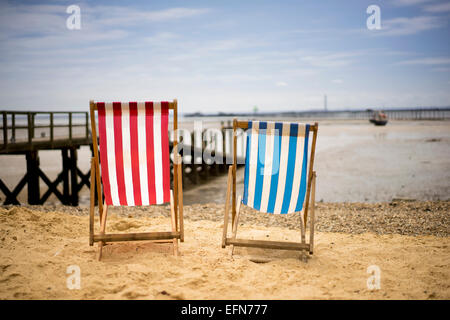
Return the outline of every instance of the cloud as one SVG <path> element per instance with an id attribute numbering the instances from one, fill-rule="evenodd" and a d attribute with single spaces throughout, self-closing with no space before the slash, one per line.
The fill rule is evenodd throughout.
<path id="1" fill-rule="evenodd" d="M 303 56 L 301 60 L 313 66 L 318 67 L 340 67 L 349 65 L 354 62 L 354 58 L 361 55 L 361 52 L 340 52 L 342 53 L 323 54 L 320 53 L 315 55 L 311 55 Z"/>
<path id="2" fill-rule="evenodd" d="M 433 68 L 432 71 L 441 72 L 443 72 L 450 73 L 450 67 L 439 67 L 437 68 Z"/>
<path id="3" fill-rule="evenodd" d="M 180 7 L 161 10 L 145 10 L 121 6 L 93 6 L 85 4 L 80 4 L 81 30 L 92 32 L 98 31 L 107 32 L 113 29 L 121 29 L 137 25 L 142 25 L 146 23 L 164 22 L 173 23 L 174 20 L 192 17 L 204 14 L 211 10 L 207 8 L 184 8 Z M 0 3 L 0 29 L 2 34 L 8 34 L 11 36 L 46 35 L 67 34 L 66 19 L 70 16 L 65 12 L 68 6 L 58 5 L 27 5 L 7 3 Z"/>
<path id="4" fill-rule="evenodd" d="M 446 3 L 435 4 L 429 5 L 424 7 L 424 11 L 432 13 L 438 13 L 449 12 L 450 10 L 450 2 Z"/>
<path id="5" fill-rule="evenodd" d="M 399 62 L 398 65 L 445 65 L 450 64 L 450 58 L 444 57 L 435 57 L 433 58 L 427 58 L 408 60 Z"/>
<path id="6" fill-rule="evenodd" d="M 382 21 L 382 29 L 377 32 L 372 34 L 378 35 L 395 36 L 407 35 L 411 35 L 426 31 L 443 27 L 447 24 L 446 20 L 435 16 L 419 16 L 411 18 L 401 17 L 395 18 Z"/>
<path id="7" fill-rule="evenodd" d="M 342 84 L 343 82 L 343 80 L 341 79 L 336 79 L 332 80 L 332 83 L 338 84 Z"/>
<path id="8" fill-rule="evenodd" d="M 87 13 L 96 16 L 99 24 L 106 25 L 136 25 L 148 22 L 170 22 L 176 19 L 186 18 L 205 14 L 211 10 L 207 8 L 181 8 L 183 7 L 164 9 L 165 10 L 151 11 L 141 10 L 134 8 L 128 8 L 121 6 L 97 6 L 86 8 Z M 82 8 L 81 7 L 83 13 L 83 6 Z"/>
<path id="9" fill-rule="evenodd" d="M 284 87 L 288 85 L 286 82 L 280 81 L 278 82 L 277 82 L 274 84 L 278 87 Z"/>
<path id="10" fill-rule="evenodd" d="M 408 6 L 419 5 L 425 3 L 430 2 L 430 0 L 393 0 L 392 3 L 397 6 Z"/>

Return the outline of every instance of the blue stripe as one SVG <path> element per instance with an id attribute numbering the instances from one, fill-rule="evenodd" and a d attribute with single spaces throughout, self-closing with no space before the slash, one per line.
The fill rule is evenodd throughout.
<path id="1" fill-rule="evenodd" d="M 302 210 L 303 209 L 303 205 L 306 192 L 306 179 L 307 173 L 306 173 L 308 158 L 308 151 L 309 129 L 309 124 L 306 124 L 305 133 L 304 154 L 303 158 L 301 182 L 300 187 L 299 194 L 296 207 L 295 210 L 297 212 Z"/>
<path id="2" fill-rule="evenodd" d="M 281 152 L 281 144 L 283 123 L 275 123 L 274 146 L 272 165 L 272 174 L 270 190 L 269 199 L 267 210 L 268 213 L 273 213 L 275 205 L 278 185 L 279 171 Z"/>
<path id="3" fill-rule="evenodd" d="M 252 123 L 250 120 L 248 123 L 247 137 L 246 140 L 246 153 L 245 164 L 244 185 L 244 189 L 243 202 L 246 206 L 247 205 L 248 199 L 248 192 L 249 172 L 249 165 L 250 155 L 251 135 Z"/>
<path id="4" fill-rule="evenodd" d="M 257 160 L 258 160 L 257 164 L 256 173 L 255 190 L 253 208 L 257 210 L 260 210 L 261 199 L 264 179 L 265 153 L 266 147 L 266 136 L 267 122 L 260 122 L 259 125 L 258 143 Z"/>
<path id="5" fill-rule="evenodd" d="M 288 213 L 291 199 L 292 189 L 294 174 L 296 158 L 296 150 L 298 135 L 298 124 L 292 123 L 290 126 L 289 149 L 288 154 L 288 159 L 286 176 L 285 187 L 282 206 L 281 213 Z"/>

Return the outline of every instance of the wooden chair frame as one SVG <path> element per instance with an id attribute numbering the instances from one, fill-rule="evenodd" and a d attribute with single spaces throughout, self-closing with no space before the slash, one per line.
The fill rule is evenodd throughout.
<path id="1" fill-rule="evenodd" d="M 313 169 L 316 143 L 318 128 L 318 123 L 311 125 L 309 130 L 313 135 L 309 164 L 307 182 L 307 190 L 305 202 L 303 219 L 300 223 L 301 231 L 301 242 L 293 242 L 258 240 L 240 239 L 236 238 L 240 210 L 241 202 L 241 197 L 236 202 L 236 186 L 237 152 L 237 139 L 236 130 L 239 128 L 244 130 L 248 129 L 248 121 L 239 121 L 236 119 L 233 120 L 233 164 L 229 166 L 226 196 L 222 245 L 222 249 L 231 244 L 231 255 L 233 255 L 234 246 L 247 247 L 303 251 L 309 251 L 310 254 L 313 254 L 314 241 L 314 218 L 316 173 Z M 227 237 L 229 209 L 230 203 L 230 192 L 232 196 L 232 238 Z M 306 233 L 305 231 L 307 223 L 308 213 L 310 213 L 310 238 L 309 243 L 306 243 Z"/>
<path id="2" fill-rule="evenodd" d="M 127 241 L 135 241 L 148 240 L 158 242 L 169 242 L 173 243 L 173 254 L 178 257 L 178 240 L 184 243 L 183 203 L 182 188 L 182 173 L 181 156 L 176 152 L 178 143 L 176 134 L 174 134 L 173 149 L 174 154 L 173 165 L 173 191 L 170 196 L 171 218 L 171 222 L 172 232 L 166 232 L 129 233 L 111 234 L 106 234 L 106 221 L 108 206 L 102 202 L 103 196 L 102 185 L 100 177 L 99 155 L 95 117 L 95 111 L 97 111 L 97 103 L 91 100 L 90 103 L 90 112 L 92 136 L 94 155 L 91 159 L 91 169 L 90 208 L 89 231 L 89 243 L 91 247 L 95 242 L 99 243 L 98 261 L 101 259 L 103 246 L 108 242 Z M 95 189 L 97 189 L 97 196 L 99 200 L 98 209 L 100 220 L 100 233 L 96 234 L 94 232 L 95 196 Z M 173 110 L 173 129 L 175 133 L 178 128 L 177 109 L 177 101 L 176 99 L 169 103 L 169 110 Z"/>

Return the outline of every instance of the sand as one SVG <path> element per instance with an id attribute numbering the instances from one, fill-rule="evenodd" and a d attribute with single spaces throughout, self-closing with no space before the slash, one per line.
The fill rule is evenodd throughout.
<path id="1" fill-rule="evenodd" d="M 295 252 L 237 248 L 234 257 L 230 257 L 230 248 L 221 249 L 222 222 L 209 219 L 195 220 L 188 217 L 185 221 L 185 242 L 180 245 L 180 257 L 173 257 L 169 244 L 156 244 L 147 242 L 117 243 L 106 247 L 102 262 L 95 260 L 97 246 L 88 246 L 88 217 L 84 214 L 78 215 L 60 211 L 45 211 L 19 207 L 0 208 L 0 299 L 7 299 L 450 299 L 450 238 L 446 236 L 420 235 L 412 236 L 393 234 L 326 232 L 316 232 L 315 254 L 305 262 L 299 259 L 299 254 Z M 125 211 L 120 214 L 112 214 L 108 219 L 108 232 L 137 232 L 147 230 L 170 230 L 168 206 L 154 208 L 151 216 L 137 215 L 133 218 L 128 218 Z M 254 227 L 243 221 L 238 233 L 249 238 L 296 241 L 299 237 L 299 230 L 274 226 L 266 227 L 258 224 Z M 79 267 L 81 272 L 81 288 L 69 290 L 67 286 L 67 268 L 74 265 Z M 377 265 L 380 270 L 380 290 L 369 290 L 367 286 L 367 267 Z M 201 207 L 212 216 L 221 215 L 224 206 L 212 204 Z M 186 211 L 194 217 L 196 207 L 187 206 Z M 261 259 L 269 261 L 265 263 L 252 262 Z M 133 216 L 132 208 L 129 214 Z"/>
<path id="2" fill-rule="evenodd" d="M 188 186 L 184 191 L 185 215 L 185 242 L 180 245 L 180 257 L 172 257 L 170 245 L 150 243 L 118 243 L 106 246 L 101 263 L 96 260 L 97 247 L 88 246 L 88 217 L 89 193 L 86 187 L 80 192 L 80 207 L 72 208 L 58 206 L 56 197 L 51 196 L 45 206 L 21 207 L 0 207 L 0 299 L 450 299 L 450 121 L 390 121 L 386 127 L 374 127 L 366 121 L 320 121 L 315 167 L 317 174 L 317 225 L 315 253 L 304 263 L 295 252 L 237 248 L 234 256 L 230 257 L 230 249 L 221 249 L 223 204 L 225 197 L 226 175 L 221 175 L 199 186 Z M 256 239 L 299 241 L 298 215 L 294 214 L 283 217 L 259 214 L 244 208 L 238 235 Z M 108 219 L 108 232 L 170 231 L 169 208 L 164 205 L 150 208 L 114 208 Z M 12 189 L 24 175 L 26 168 L 25 157 L 21 155 L 1 155 L 0 160 L 0 178 Z M 61 169 L 61 154 L 57 151 L 40 151 L 41 168 L 53 181 Z M 381 272 L 380 289 L 369 291 L 366 280 L 371 276 L 366 270 L 371 266 L 377 266 Z M 78 266 L 81 273 L 81 289 L 67 288 L 68 267 Z M 84 173 L 89 170 L 90 150 L 84 147 L 78 151 L 78 166 Z M 238 169 L 238 193 L 242 195 L 243 169 Z M 26 202 L 26 188 L 19 194 L 19 201 Z M 392 201 L 396 198 L 415 199 L 420 201 Z M 48 189 L 41 182 L 41 195 Z M 0 192 L 0 203 L 5 199 Z"/>

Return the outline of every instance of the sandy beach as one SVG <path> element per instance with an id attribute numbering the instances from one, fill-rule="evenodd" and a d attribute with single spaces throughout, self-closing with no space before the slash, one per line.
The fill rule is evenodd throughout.
<path id="1" fill-rule="evenodd" d="M 286 251 L 236 248 L 235 255 L 231 258 L 229 248 L 221 249 L 221 240 L 223 205 L 212 204 L 187 206 L 185 223 L 186 241 L 180 245 L 180 257 L 173 257 L 169 244 L 142 243 L 116 243 L 105 248 L 102 262 L 96 260 L 97 246 L 88 246 L 88 221 L 86 209 L 52 206 L 30 207 L 5 207 L 0 209 L 0 299 L 450 299 L 450 255 L 449 202 L 394 202 L 375 204 L 317 204 L 317 227 L 315 253 L 305 262 L 299 259 L 299 253 Z M 168 206 L 147 208 L 115 208 L 108 219 L 109 230 L 115 232 L 134 232 L 170 228 Z M 293 222 L 298 216 L 287 217 L 260 215 L 245 209 L 238 234 L 257 239 L 298 240 L 300 232 Z M 369 290 L 367 286 L 367 268 L 374 265 L 380 268 L 380 290 Z M 66 283 L 69 276 L 66 269 L 71 266 L 80 267 L 81 289 L 69 290 Z"/>
<path id="2" fill-rule="evenodd" d="M 173 257 L 170 245 L 145 242 L 117 243 L 105 247 L 102 262 L 96 260 L 97 246 L 88 246 L 88 217 L 89 193 L 85 186 L 80 195 L 80 207 L 60 206 L 52 196 L 44 206 L 0 206 L 0 299 L 450 299 L 450 201 L 450 126 L 448 121 L 391 121 L 388 126 L 379 128 L 362 121 L 321 121 L 316 154 L 317 188 L 315 253 L 304 263 L 297 252 L 236 248 L 233 258 L 229 248 L 221 249 L 226 175 L 220 175 L 201 185 L 185 185 L 185 242 L 180 244 L 180 257 Z M 298 213 L 282 216 L 260 214 L 244 207 L 238 233 L 250 238 L 295 241 L 299 240 Z M 170 231 L 169 206 L 127 208 L 117 207 L 110 210 L 107 232 Z M 12 188 L 25 173 L 25 158 L 19 155 L 0 156 L 1 179 Z M 41 151 L 41 169 L 53 180 L 61 168 L 60 153 L 53 151 Z M 67 288 L 69 266 L 80 267 L 82 288 L 73 290 Z M 369 266 L 377 266 L 381 273 L 380 290 L 368 290 L 367 283 Z M 78 153 L 78 166 L 84 173 L 89 169 L 90 150 L 82 147 Z M 243 191 L 243 168 L 237 173 L 238 195 Z M 26 202 L 26 188 L 19 196 L 20 201 Z"/>

